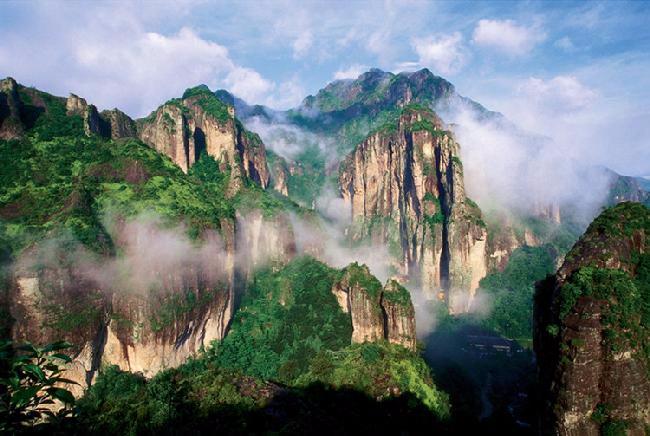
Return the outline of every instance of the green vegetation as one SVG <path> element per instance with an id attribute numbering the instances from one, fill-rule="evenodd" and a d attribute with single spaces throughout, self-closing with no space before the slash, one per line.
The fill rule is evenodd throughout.
<path id="1" fill-rule="evenodd" d="M 383 300 L 385 300 L 393 304 L 400 306 L 404 308 L 410 308 L 412 304 L 409 291 L 394 280 L 390 280 L 393 287 L 390 291 L 386 290 L 382 295 Z"/>
<path id="2" fill-rule="evenodd" d="M 588 296 L 608 302 L 602 317 L 606 329 L 604 333 L 605 340 L 609 347 L 611 352 L 615 353 L 629 347 L 639 353 L 646 362 L 650 362 L 650 254 L 644 254 L 640 262 L 638 275 L 633 278 L 623 270 L 588 267 L 583 267 L 575 271 L 561 289 L 559 297 L 560 318 L 563 319 L 570 314 L 579 298 Z"/>
<path id="3" fill-rule="evenodd" d="M 432 234 L 435 234 L 435 229 L 436 225 L 444 223 L 445 218 L 440 201 L 440 198 L 435 197 L 432 193 L 428 192 L 424 195 L 423 200 L 425 203 L 431 203 L 436 211 L 432 214 L 424 214 L 424 221 L 428 226 Z M 425 211 L 429 206 L 425 204 Z"/>
<path id="4" fill-rule="evenodd" d="M 330 289 L 339 273 L 335 270 L 309 257 L 302 257 L 294 260 L 276 274 L 269 269 L 257 273 L 233 321 L 230 333 L 225 339 L 216 345 L 213 352 L 215 360 L 221 367 L 240 370 L 248 375 L 290 382 L 306 370 L 309 360 L 323 349 L 337 350 L 350 344 L 352 328 L 349 316 L 342 312 Z"/>
<path id="5" fill-rule="evenodd" d="M 65 383 L 77 384 L 62 377 L 64 364 L 71 362 L 71 358 L 62 352 L 72 345 L 65 342 L 57 342 L 41 347 L 36 347 L 29 343 L 18 345 L 3 339 L 0 343 L 0 432 L 10 434 L 37 431 L 49 424 L 58 423 L 72 415 L 72 407 L 75 402 L 73 395 L 60 385 Z"/>
<path id="6" fill-rule="evenodd" d="M 149 381 L 138 375 L 123 372 L 114 367 L 104 368 L 95 383 L 78 403 L 78 423 L 91 432 L 105 432 L 111 434 L 137 434 L 173 431 L 226 431 L 240 433 L 276 431 L 294 433 L 324 413 L 328 422 L 343 423 L 348 430 L 356 425 L 373 426 L 386 415 L 390 420 L 384 425 L 408 428 L 413 425 L 407 418 L 415 414 L 421 417 L 427 416 L 428 428 L 450 415 L 448 396 L 434 385 L 430 370 L 419 356 L 403 347 L 382 342 L 350 345 L 352 329 L 350 317 L 341 310 L 331 290 L 333 283 L 341 278 L 344 272 L 332 269 L 308 256 L 294 260 L 278 271 L 268 269 L 258 272 L 243 299 L 227 336 L 199 357 L 177 368 L 161 372 Z M 356 282 L 374 287 L 379 283 L 356 264 L 349 268 Z M 394 296 L 399 299 L 408 298 L 408 292 L 400 287 Z M 269 420 L 280 409 L 284 418 Z M 363 416 L 370 421 L 354 422 Z"/>
<path id="7" fill-rule="evenodd" d="M 382 291 L 382 286 L 381 282 L 371 274 L 365 265 L 359 265 L 356 261 L 348 266 L 343 270 L 343 274 L 347 276 L 351 287 L 357 285 L 361 288 L 365 289 L 367 293 L 373 301 L 379 302 Z"/>
<path id="8" fill-rule="evenodd" d="M 535 282 L 554 272 L 554 262 L 547 247 L 529 247 L 525 246 L 516 249 L 510 256 L 508 263 L 502 272 L 496 271 L 489 274 L 480 281 L 480 287 L 489 292 L 492 300 L 492 309 L 489 316 L 482 322 L 484 326 L 509 338 L 517 339 L 523 344 L 529 344 L 532 339 L 533 296 L 535 289 Z"/>
<path id="9" fill-rule="evenodd" d="M 209 89 L 206 85 L 200 85 L 196 87 L 187 89 L 184 93 L 182 97 L 183 100 L 196 97 L 196 103 L 208 114 L 215 118 L 219 123 L 224 124 L 233 119 L 233 117 L 229 114 L 227 105 L 215 95 Z"/>
<path id="10" fill-rule="evenodd" d="M 434 386 L 431 377 L 430 370 L 422 360 L 404 348 L 391 346 L 385 343 L 366 343 L 353 345 L 338 351 L 325 351 L 316 356 L 312 361 L 308 372 L 300 376 L 296 383 L 305 386 L 315 382 L 322 382 L 335 387 L 351 387 L 359 391 L 365 392 L 376 398 L 385 398 L 390 396 L 391 389 L 397 381 L 397 387 L 403 392 L 411 392 L 439 417 L 444 418 L 449 416 L 448 396 Z"/>
<path id="11" fill-rule="evenodd" d="M 294 174 L 288 174 L 287 185 L 290 197 L 299 203 L 307 207 L 311 207 L 313 202 L 317 199 L 326 182 L 326 157 L 320 148 L 317 144 L 311 144 L 301 150 L 299 154 L 293 160 L 299 168 Z"/>

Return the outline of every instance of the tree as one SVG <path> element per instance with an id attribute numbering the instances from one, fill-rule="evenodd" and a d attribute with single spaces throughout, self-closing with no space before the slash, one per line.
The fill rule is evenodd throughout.
<path id="1" fill-rule="evenodd" d="M 76 382 L 63 378 L 64 364 L 71 362 L 71 357 L 60 352 L 72 346 L 63 340 L 40 347 L 36 347 L 29 342 L 16 347 L 11 341 L 0 340 L 0 433 L 12 433 L 48 423 L 59 423 L 73 414 L 74 398 L 70 391 L 60 386 L 64 384 L 77 384 Z"/>

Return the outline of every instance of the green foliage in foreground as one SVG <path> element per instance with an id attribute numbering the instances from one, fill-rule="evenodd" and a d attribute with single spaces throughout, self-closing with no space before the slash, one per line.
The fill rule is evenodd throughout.
<path id="1" fill-rule="evenodd" d="M 72 346 L 65 342 L 57 342 L 39 348 L 28 343 L 15 347 L 10 341 L 2 340 L 0 344 L 0 432 L 13 433 L 36 429 L 50 423 L 59 423 L 64 419 L 72 415 L 72 410 L 75 400 L 70 391 L 60 386 L 64 383 L 77 384 L 62 377 L 63 365 L 71 361 L 70 357 L 61 352 Z"/>
<path id="2" fill-rule="evenodd" d="M 384 398 L 389 396 L 396 387 L 401 392 L 411 392 L 439 417 L 444 418 L 449 416 L 449 400 L 447 395 L 436 388 L 431 377 L 430 369 L 421 358 L 404 348 L 383 343 L 354 344 L 339 351 L 322 351 L 310 362 L 309 371 L 299 377 L 295 384 L 299 386 L 306 386 L 316 381 L 337 387 L 350 387 L 368 394 L 375 398 Z"/>
<path id="3" fill-rule="evenodd" d="M 496 271 L 489 274 L 481 280 L 480 287 L 488 291 L 492 301 L 492 309 L 490 315 L 483 322 L 484 326 L 507 337 L 512 338 L 528 343 L 532 338 L 533 299 L 535 287 L 535 282 L 554 272 L 554 262 L 546 247 L 531 247 L 525 246 L 517 249 L 512 253 L 503 272 Z"/>

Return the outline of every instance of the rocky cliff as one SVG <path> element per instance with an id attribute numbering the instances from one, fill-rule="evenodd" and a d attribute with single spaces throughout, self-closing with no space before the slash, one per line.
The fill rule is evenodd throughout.
<path id="1" fill-rule="evenodd" d="M 0 81 L 0 139 L 12 139 L 21 136 L 24 130 L 21 120 L 21 101 L 18 92 L 18 85 L 14 79 L 7 78 Z"/>
<path id="2" fill-rule="evenodd" d="M 371 134 L 350 153 L 340 167 L 339 182 L 341 194 L 351 209 L 352 226 L 351 237 L 356 240 L 367 239 L 388 244 L 392 254 L 398 257 L 400 272 L 413 278 L 426 290 L 447 301 L 452 312 L 463 312 L 469 309 L 479 281 L 486 273 L 487 266 L 486 243 L 487 233 L 478 206 L 465 197 L 462 164 L 459 158 L 459 147 L 450 131 L 445 130 L 441 120 L 431 111 L 419 106 L 406 106 L 396 123 L 388 125 Z"/>
<path id="3" fill-rule="evenodd" d="M 650 318 L 650 210 L 640 204 L 623 203 L 602 213 L 590 226 L 566 257 L 557 274 L 540 283 L 535 298 L 534 346 L 537 355 L 541 388 L 542 431 L 546 434 L 579 435 L 595 435 L 614 432 L 643 435 L 650 424 L 650 331 L 648 322 Z"/>
<path id="4" fill-rule="evenodd" d="M 151 265 L 149 271 L 133 272 L 147 277 L 146 282 L 154 280 L 157 284 L 153 289 L 137 288 L 124 288 L 119 276 L 109 282 L 99 274 L 97 266 L 89 266 L 78 253 L 81 247 L 50 246 L 51 242 L 35 246 L 22 255 L 29 262 L 17 262 L 14 270 L 9 300 L 9 312 L 14 321 L 11 331 L 12 339 L 18 342 L 46 343 L 64 339 L 74 344 L 73 361 L 65 376 L 79 383 L 77 394 L 91 384 L 101 365 L 116 365 L 125 370 L 141 373 L 148 377 L 166 368 L 178 366 L 214 340 L 221 340 L 225 335 L 234 311 L 236 237 L 233 223 L 225 219 L 221 225 L 223 252 L 214 252 L 213 264 L 197 259 L 187 259 L 179 269 L 167 270 L 164 263 Z M 137 242 L 147 244 L 147 238 L 137 237 Z M 139 251 L 138 247 L 129 246 L 129 250 Z M 135 284 L 132 277 L 126 283 Z"/>
<path id="5" fill-rule="evenodd" d="M 384 339 L 396 344 L 415 350 L 416 346 L 415 325 L 415 315 L 408 291 L 393 280 L 389 280 L 383 288 L 378 280 L 373 276 L 365 265 L 354 263 L 344 269 L 341 279 L 333 285 L 332 290 L 342 310 L 350 315 L 352 323 L 352 343 L 374 342 Z"/>
<path id="6" fill-rule="evenodd" d="M 246 130 L 235 116 L 234 108 L 225 104 L 205 87 L 198 87 L 187 90 L 181 99 L 171 100 L 160 107 L 147 118 L 138 120 L 138 133 L 141 140 L 169 157 L 186 172 L 199 157 L 204 152 L 213 157 L 220 163 L 222 171 L 229 171 L 231 175 L 231 189 L 234 193 L 243 183 L 242 177 L 246 176 L 265 189 L 269 183 L 269 175 L 264 144 L 257 135 Z"/>

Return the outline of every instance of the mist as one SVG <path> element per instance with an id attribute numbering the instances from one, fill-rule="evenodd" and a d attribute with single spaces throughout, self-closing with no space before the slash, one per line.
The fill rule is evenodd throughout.
<path id="1" fill-rule="evenodd" d="M 56 269 L 67 276 L 68 281 L 73 282 L 79 279 L 92 284 L 97 290 L 144 296 L 153 291 L 182 291 L 189 287 L 212 288 L 227 279 L 227 272 L 224 268 L 227 256 L 220 235 L 212 230 L 203 234 L 200 241 L 192 241 L 187 235 L 187 228 L 183 225 L 169 226 L 164 224 L 162 218 L 152 213 L 144 213 L 128 219 L 108 214 L 104 220 L 104 224 L 116 247 L 118 256 L 108 257 L 92 252 L 86 248 L 69 233 L 45 240 L 26 252 L 17 261 L 15 266 L 19 275 L 36 275 L 41 268 Z"/>

